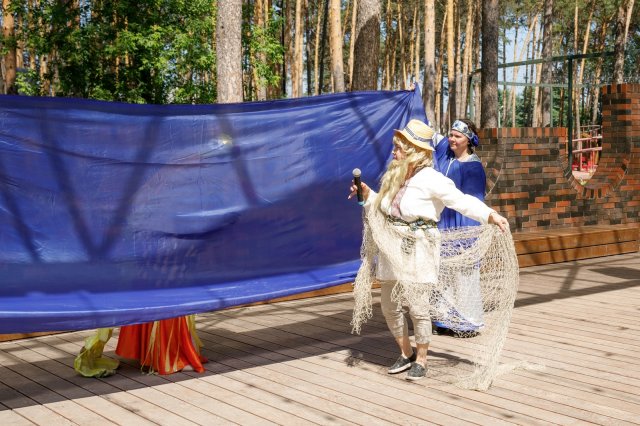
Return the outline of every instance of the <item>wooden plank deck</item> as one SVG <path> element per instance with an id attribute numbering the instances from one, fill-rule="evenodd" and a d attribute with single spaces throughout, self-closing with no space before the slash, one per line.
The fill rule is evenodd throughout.
<path id="1" fill-rule="evenodd" d="M 525 361 L 545 367 L 541 370 L 516 370 L 499 377 L 487 393 L 459 389 L 439 379 L 438 365 L 465 354 L 464 342 L 448 336 L 434 336 L 430 349 L 431 368 L 426 379 L 416 383 L 405 382 L 402 375 L 389 377 L 384 370 L 398 356 L 376 302 L 374 318 L 365 325 L 363 337 L 350 335 L 348 326 L 352 304 L 350 294 L 341 294 L 255 306 L 198 315 L 198 326 L 205 345 L 204 354 L 210 359 L 205 373 L 182 372 L 169 376 L 144 376 L 135 365 L 123 364 L 116 375 L 105 379 L 88 379 L 77 376 L 72 368 L 72 360 L 90 331 L 58 334 L 0 343 L 0 425 L 117 424 L 123 425 L 314 424 L 485 424 L 489 425 L 584 424 L 615 425 L 640 424 L 640 253 L 635 253 L 533 267 L 521 269 L 521 283 L 508 339 L 503 352 L 502 363 Z M 106 353 L 112 357 L 116 339 L 111 339 Z"/>

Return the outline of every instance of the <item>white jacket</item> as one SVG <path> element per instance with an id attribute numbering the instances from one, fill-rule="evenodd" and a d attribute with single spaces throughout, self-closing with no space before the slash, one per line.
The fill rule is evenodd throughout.
<path id="1" fill-rule="evenodd" d="M 472 196 L 464 194 L 456 188 L 453 181 L 429 166 L 421 170 L 406 182 L 407 189 L 400 202 L 401 219 L 408 222 L 412 222 L 420 218 L 427 220 L 439 221 L 441 213 L 446 206 L 457 211 L 463 215 L 487 225 L 489 216 L 494 211 L 481 201 Z M 391 200 L 386 199 L 381 202 L 381 209 L 387 214 L 391 214 Z M 377 197 L 377 192 L 371 191 L 364 208 L 371 206 Z"/>
<path id="2" fill-rule="evenodd" d="M 432 168 L 428 167 L 421 170 L 406 182 L 406 190 L 400 201 L 400 219 L 407 222 L 413 222 L 419 219 L 438 221 L 445 206 L 484 224 L 488 223 L 489 215 L 494 211 L 481 201 L 472 196 L 464 194 L 456 188 L 453 181 Z M 379 280 L 391 281 L 402 280 L 425 283 L 437 281 L 440 259 L 440 234 L 437 228 L 415 230 L 414 235 L 416 239 L 415 248 L 414 264 L 410 265 L 405 264 L 401 270 L 394 270 L 392 263 L 384 254 L 384 248 L 380 248 L 375 276 Z M 385 198 L 381 203 L 382 212 L 391 215 L 391 200 Z M 365 204 L 366 211 L 374 204 L 378 194 L 372 190 Z M 400 240 L 396 244 L 403 244 Z"/>

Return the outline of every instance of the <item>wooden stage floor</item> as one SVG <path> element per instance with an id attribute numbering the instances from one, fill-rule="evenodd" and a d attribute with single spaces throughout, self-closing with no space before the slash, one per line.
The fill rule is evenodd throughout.
<path id="1" fill-rule="evenodd" d="M 124 364 L 115 376 L 103 379 L 88 379 L 77 376 L 72 367 L 73 358 L 90 332 L 74 332 L 0 343 L 0 425 L 116 424 L 125 425 L 159 424 L 163 425 L 274 424 L 292 425 L 377 424 L 524 424 L 640 424 L 640 252 L 522 269 L 521 281 L 512 323 L 502 358 L 503 363 L 525 361 L 545 367 L 541 370 L 516 370 L 500 376 L 487 392 L 463 390 L 437 379 L 437 374 L 413 384 L 385 372 L 398 355 L 382 319 L 376 293 L 375 317 L 365 325 L 363 337 L 350 335 L 351 294 L 340 294 L 198 315 L 199 333 L 205 344 L 204 354 L 210 359 L 205 374 L 185 372 L 167 376 L 144 376 L 136 366 Z M 434 336 L 429 356 L 434 365 L 459 352 L 460 339 L 446 336 Z M 115 338 L 111 340 L 106 354 L 113 356 Z"/>

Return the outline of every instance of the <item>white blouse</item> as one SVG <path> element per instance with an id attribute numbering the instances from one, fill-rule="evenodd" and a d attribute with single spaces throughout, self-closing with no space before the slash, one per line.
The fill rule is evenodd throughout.
<path id="1" fill-rule="evenodd" d="M 412 222 L 420 218 L 427 220 L 439 221 L 441 213 L 445 207 L 455 210 L 461 214 L 487 225 L 489 216 L 494 210 L 488 207 L 485 203 L 470 195 L 463 194 L 455 185 L 453 181 L 431 167 L 427 167 L 418 172 L 405 183 L 406 190 L 400 201 L 400 219 L 408 222 Z M 386 197 L 381 203 L 382 211 L 390 215 L 392 211 L 392 201 Z M 365 204 L 365 208 L 371 207 L 378 194 L 372 190 Z"/>

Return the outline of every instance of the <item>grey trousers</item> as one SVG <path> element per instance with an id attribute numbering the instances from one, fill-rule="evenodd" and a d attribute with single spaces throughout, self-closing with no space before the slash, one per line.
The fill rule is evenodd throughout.
<path id="1" fill-rule="evenodd" d="M 404 313 L 408 313 L 413 324 L 414 335 L 416 344 L 427 344 L 431 341 L 432 330 L 431 319 L 429 313 L 429 301 L 425 300 L 423 303 L 406 306 L 399 306 L 398 303 L 392 300 L 391 296 L 393 288 L 397 283 L 394 281 L 380 281 L 381 291 L 381 308 L 389 329 L 395 338 L 404 336 L 408 336 L 408 325 Z"/>

